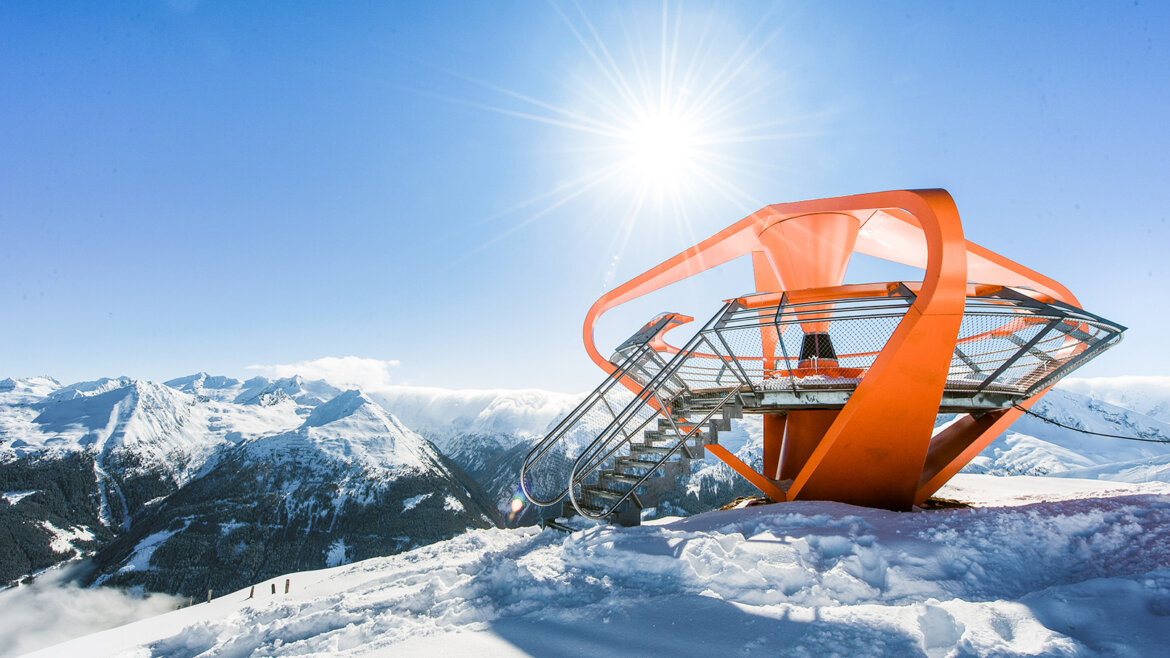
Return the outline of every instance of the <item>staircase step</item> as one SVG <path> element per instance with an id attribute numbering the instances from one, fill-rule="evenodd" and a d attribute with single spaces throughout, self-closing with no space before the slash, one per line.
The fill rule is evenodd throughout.
<path id="1" fill-rule="evenodd" d="M 634 456 L 620 456 L 615 458 L 615 463 L 631 467 L 652 468 L 657 467 L 657 460 L 646 460 L 640 459 Z"/>
<path id="2" fill-rule="evenodd" d="M 683 432 L 688 432 L 696 426 L 697 422 L 683 421 L 676 421 L 674 425 L 666 419 L 659 419 L 658 424 L 658 431 L 669 432 L 674 432 L 674 426 L 677 425 L 679 430 Z"/>
<path id="3" fill-rule="evenodd" d="M 599 474 L 599 478 L 602 480 L 610 480 L 627 484 L 634 484 L 640 481 L 643 476 L 639 475 L 634 475 L 609 471 L 604 471 Z"/>
<path id="4" fill-rule="evenodd" d="M 634 443 L 640 443 L 650 445 L 657 443 L 666 442 L 672 444 L 683 438 L 687 434 L 677 434 L 672 431 L 667 432 L 655 431 L 647 431 L 643 433 L 643 441 Z M 702 436 L 708 432 L 700 431 L 690 436 L 689 441 Z"/>
<path id="5" fill-rule="evenodd" d="M 582 494 L 610 500 L 619 500 L 628 494 L 628 491 L 615 491 L 597 486 L 591 486 L 587 485 L 582 487 Z"/>
<path id="6" fill-rule="evenodd" d="M 629 446 L 631 455 L 642 454 L 665 454 L 674 452 L 673 443 L 668 446 L 650 445 L 635 443 L 631 443 Z"/>

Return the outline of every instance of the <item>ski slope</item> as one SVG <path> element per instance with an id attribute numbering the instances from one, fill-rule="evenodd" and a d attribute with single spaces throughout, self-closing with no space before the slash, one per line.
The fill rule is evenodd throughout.
<path id="1" fill-rule="evenodd" d="M 1157 655 L 1170 643 L 1170 485 L 963 474 L 939 494 L 973 503 L 977 508 L 896 513 L 823 502 L 800 502 L 716 512 L 634 528 L 598 526 L 570 535 L 530 528 L 479 530 L 395 556 L 287 576 L 291 591 L 284 595 L 284 577 L 256 584 L 254 599 L 244 589 L 201 604 L 78 639 L 32 654 L 41 656 L 364 655 L 382 654 L 599 655 L 697 654 L 888 655 Z"/>

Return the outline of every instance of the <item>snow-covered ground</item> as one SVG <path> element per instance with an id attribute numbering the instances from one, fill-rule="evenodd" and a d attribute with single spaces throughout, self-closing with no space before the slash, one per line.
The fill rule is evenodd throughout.
<path id="1" fill-rule="evenodd" d="M 36 655 L 48 656 L 351 655 L 386 653 L 405 655 L 751 654 L 830 655 L 1165 655 L 1170 633 L 1170 485 L 963 474 L 939 494 L 972 503 L 976 508 L 896 513 L 823 502 L 799 502 L 710 513 L 633 528 L 598 526 L 570 535 L 530 528 L 481 530 L 395 556 L 287 576 L 291 590 L 284 594 L 284 577 L 226 595 L 212 601 L 61 644 Z"/>

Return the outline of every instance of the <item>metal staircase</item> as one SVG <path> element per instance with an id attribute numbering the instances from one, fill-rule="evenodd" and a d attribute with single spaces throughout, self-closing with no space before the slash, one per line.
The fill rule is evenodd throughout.
<path id="1" fill-rule="evenodd" d="M 622 525 L 637 525 L 643 509 L 657 506 L 661 494 L 675 489 L 678 476 L 690 473 L 693 461 L 704 459 L 706 445 L 717 443 L 719 431 L 730 431 L 732 418 L 742 418 L 742 406 L 732 393 L 715 408 L 699 410 L 683 410 L 687 395 L 681 395 L 675 399 L 677 406 L 670 409 L 666 418 L 658 418 L 656 425 L 642 430 L 638 437 L 618 444 L 610 454 L 602 456 L 599 450 L 587 454 L 593 459 L 580 459 L 573 473 L 570 500 L 563 503 L 562 515 L 578 513 L 589 518 L 600 519 L 613 515 Z"/>
<path id="2" fill-rule="evenodd" d="M 521 484 L 529 500 L 548 507 L 561 502 L 563 516 L 581 515 L 593 519 L 612 517 L 624 525 L 637 525 L 642 510 L 657 505 L 660 493 L 674 489 L 677 476 L 691 472 L 692 461 L 704 458 L 704 447 L 717 442 L 718 431 L 730 430 L 731 419 L 742 417 L 741 386 L 726 387 L 713 394 L 693 391 L 679 372 L 701 345 L 713 349 L 704 332 L 722 321 L 734 305 L 730 303 L 667 362 L 650 342 L 670 327 L 674 314 L 661 315 L 621 345 L 611 361 L 617 368 L 527 455 L 521 473 Z M 750 389 L 750 382 L 736 374 L 740 384 Z M 635 395 L 628 388 L 641 388 Z M 635 386 L 622 386 L 623 380 Z"/>

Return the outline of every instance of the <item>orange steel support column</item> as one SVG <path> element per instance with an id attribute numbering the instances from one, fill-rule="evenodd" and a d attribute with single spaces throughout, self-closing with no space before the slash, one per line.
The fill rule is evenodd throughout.
<path id="1" fill-rule="evenodd" d="M 808 460 L 839 414 L 839 410 L 794 410 L 789 412 L 780 460 L 779 480 L 794 480 Z"/>
<path id="2" fill-rule="evenodd" d="M 1013 408 L 986 414 L 976 419 L 969 415 L 959 419 L 932 439 L 914 503 L 920 504 L 932 495 L 994 440 L 1024 412 L 1019 409 Z M 1020 407 L 1029 408 L 1051 389 L 1045 389 L 1022 403 Z"/>
<path id="3" fill-rule="evenodd" d="M 768 413 L 763 415 L 763 475 L 770 479 L 783 479 L 779 475 L 782 446 L 784 441 L 787 415 L 779 413 Z"/>
<path id="4" fill-rule="evenodd" d="M 943 191 L 921 191 L 901 194 L 898 206 L 908 211 L 923 231 L 927 244 L 927 266 L 920 293 L 788 491 L 790 499 L 826 499 L 888 509 L 909 509 L 913 504 L 963 314 L 967 281 L 965 243 L 956 207 Z"/>

